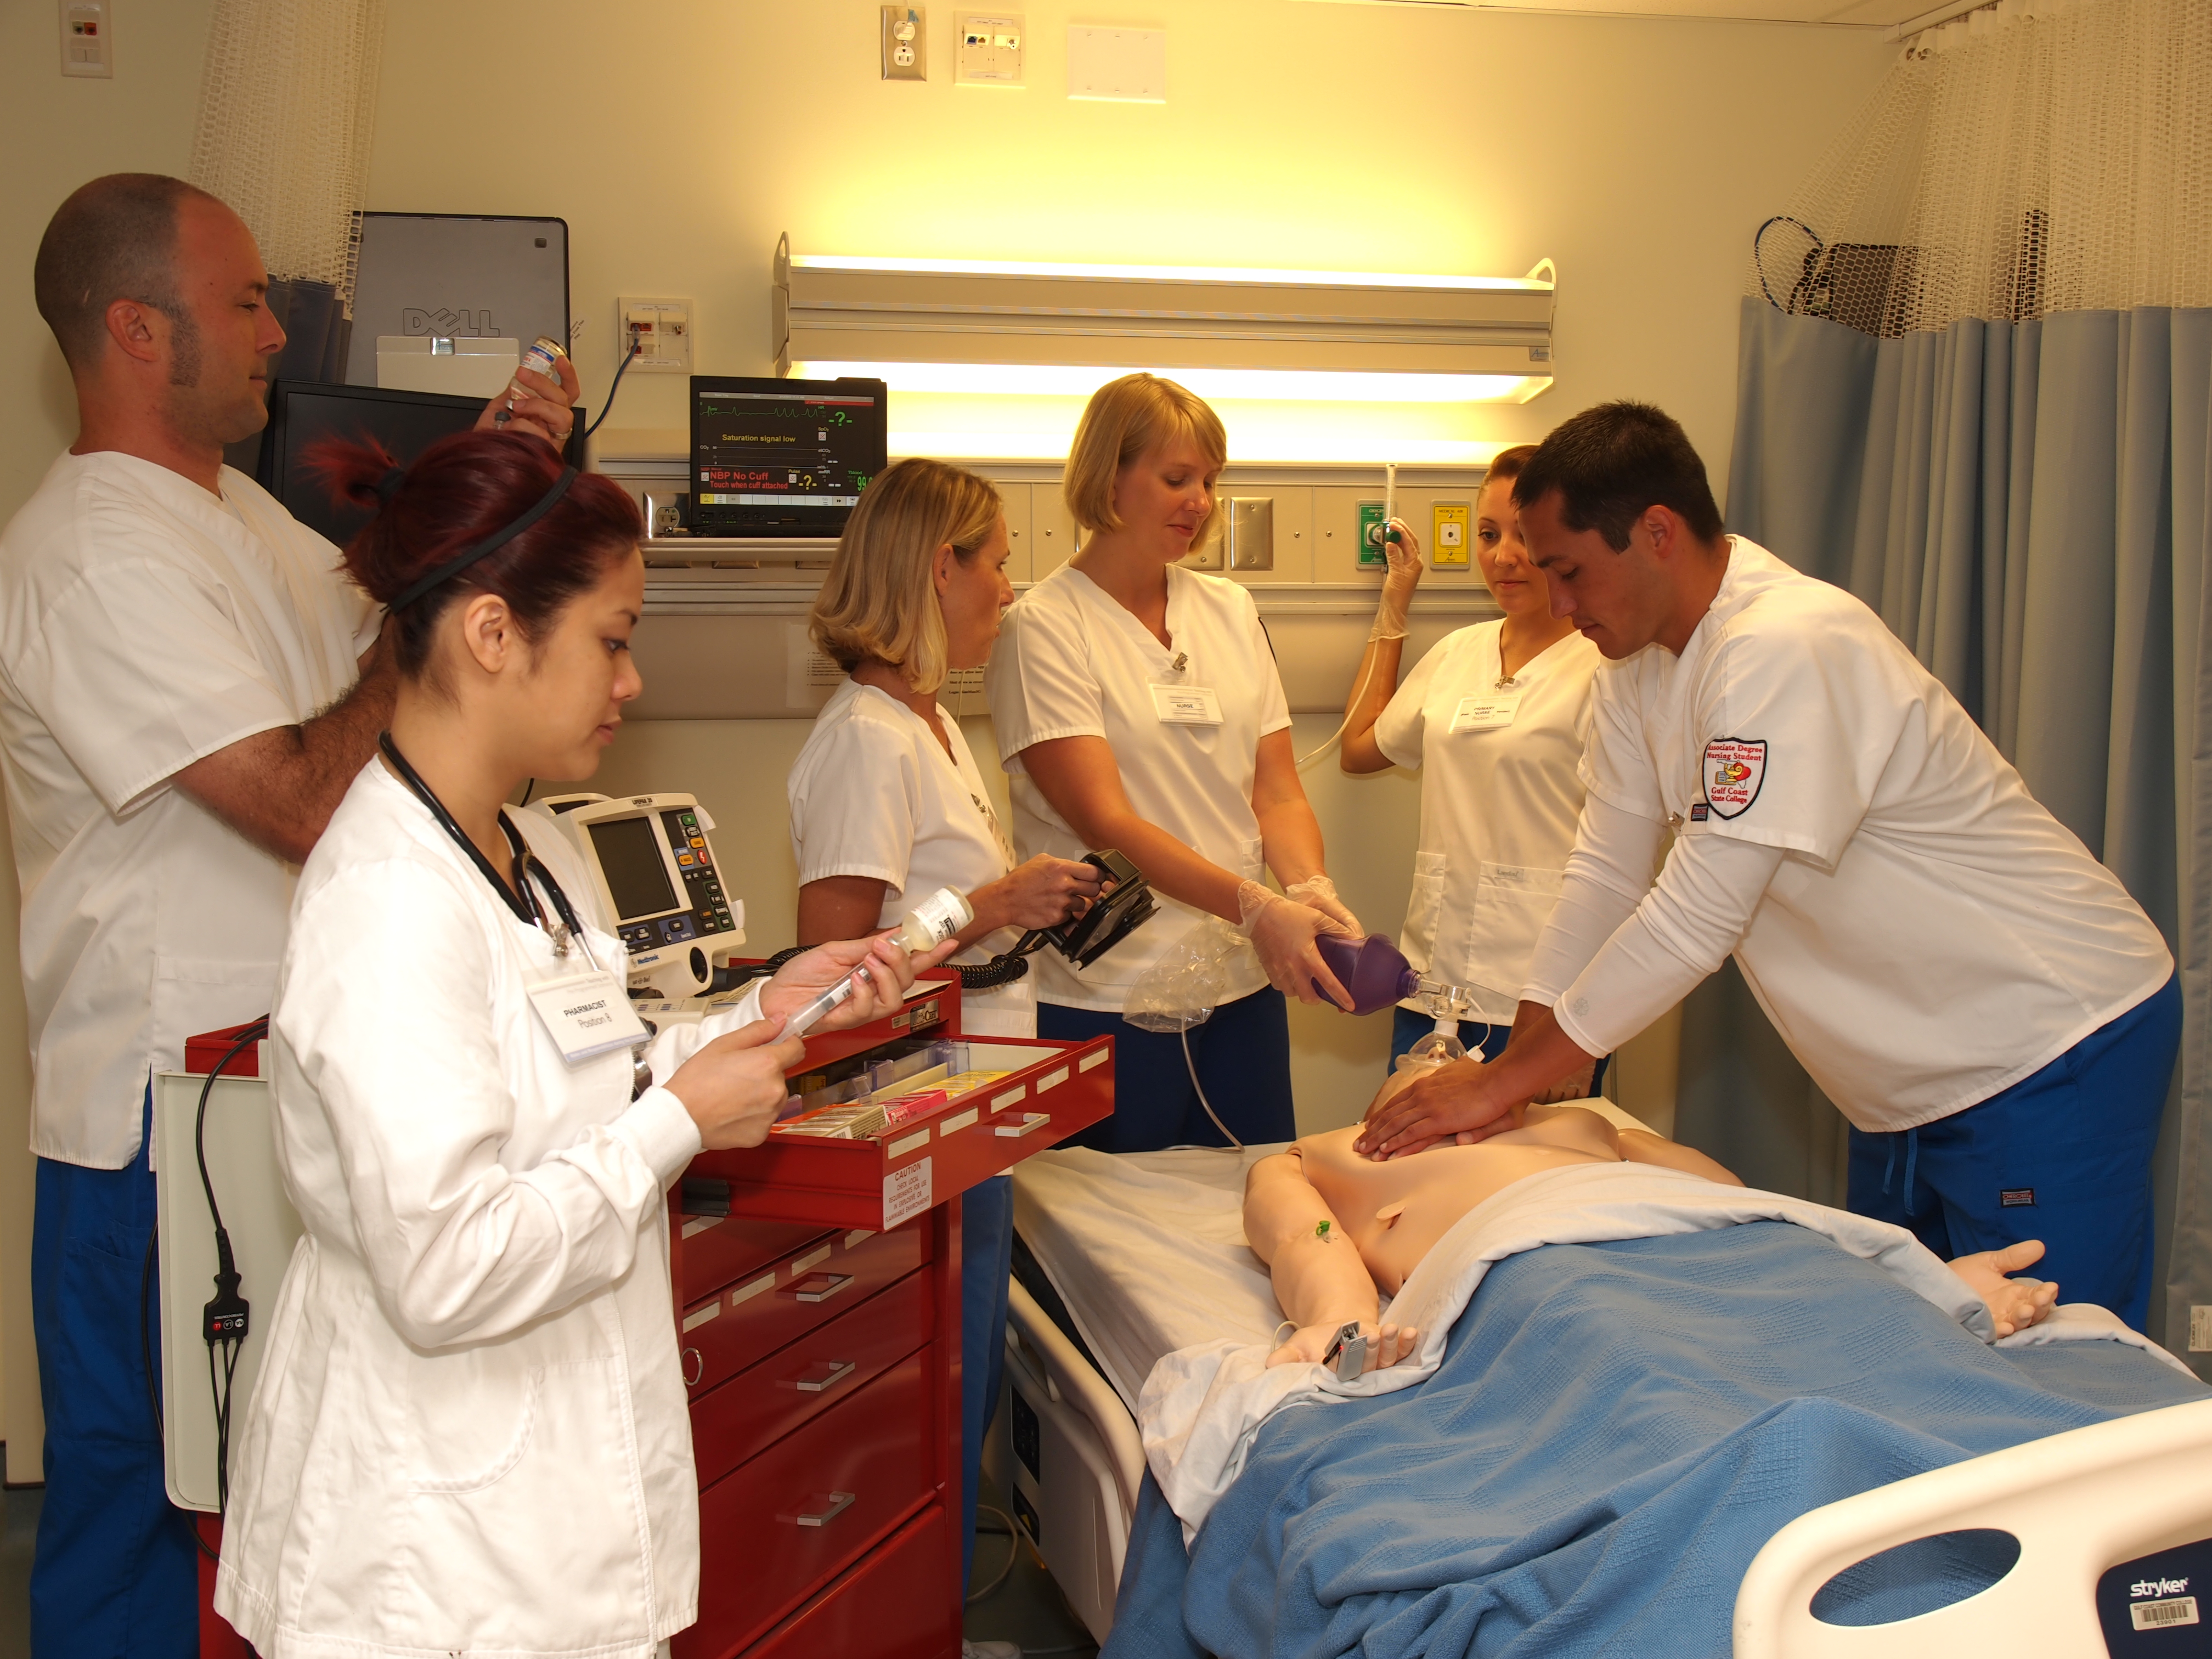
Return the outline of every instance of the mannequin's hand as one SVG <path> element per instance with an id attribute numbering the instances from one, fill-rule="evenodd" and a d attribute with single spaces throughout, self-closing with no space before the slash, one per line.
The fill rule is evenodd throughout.
<path id="1" fill-rule="evenodd" d="M 817 946 L 786 963 L 763 990 L 760 1005 L 765 1016 L 787 1019 L 828 988 L 859 970 L 865 970 L 854 994 L 823 1018 L 814 1030 L 826 1031 L 849 1028 L 897 1012 L 916 973 L 937 966 L 959 947 L 950 939 L 918 956 L 909 957 L 887 933 L 866 939 L 831 942 Z"/>
<path id="2" fill-rule="evenodd" d="M 1498 1099 L 1481 1061 L 1468 1060 L 1437 1066 L 1397 1091 L 1377 1096 L 1353 1150 L 1377 1161 L 1419 1152 L 1439 1142 L 1455 1139 L 1466 1146 L 1513 1127 L 1511 1107 L 1523 1103 Z"/>
<path id="3" fill-rule="evenodd" d="M 781 1039 L 781 1018 L 758 1021 L 709 1042 L 693 1054 L 669 1079 L 665 1087 L 683 1103 L 699 1129 L 706 1150 L 754 1146 L 762 1143 L 787 1096 L 785 1073 L 803 1062 L 805 1049 L 799 1039 Z"/>
<path id="4" fill-rule="evenodd" d="M 1339 1008 L 1350 1007 L 1352 999 L 1323 961 L 1313 942 L 1320 933 L 1338 931 L 1338 925 L 1319 909 L 1291 901 L 1247 879 L 1239 889 L 1239 902 L 1243 913 L 1243 927 L 1273 987 L 1310 1005 L 1332 1000 Z"/>
<path id="5" fill-rule="evenodd" d="M 2026 1240 L 1998 1251 L 1983 1252 L 1955 1259 L 1948 1264 L 1985 1303 L 1992 1316 L 1996 1337 L 2002 1338 L 2034 1326 L 2048 1317 L 2056 1304 L 2057 1283 L 2010 1277 L 2043 1257 L 2045 1249 L 2039 1240 Z"/>
<path id="6" fill-rule="evenodd" d="M 1412 1355 L 1419 1345 L 1419 1328 L 1362 1320 L 1359 1329 L 1369 1343 L 1364 1373 L 1395 1364 Z M 1330 1321 L 1298 1328 L 1267 1357 L 1267 1367 L 1297 1363 L 1324 1364 L 1324 1357 L 1344 1321 Z"/>

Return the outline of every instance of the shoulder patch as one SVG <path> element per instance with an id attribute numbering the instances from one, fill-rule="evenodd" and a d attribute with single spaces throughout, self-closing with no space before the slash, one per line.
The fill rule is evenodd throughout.
<path id="1" fill-rule="evenodd" d="M 1712 740 L 1705 746 L 1703 768 L 1705 798 L 1715 815 L 1725 820 L 1738 817 L 1753 804 L 1763 783 L 1768 747 L 1765 740 L 1729 738 Z"/>

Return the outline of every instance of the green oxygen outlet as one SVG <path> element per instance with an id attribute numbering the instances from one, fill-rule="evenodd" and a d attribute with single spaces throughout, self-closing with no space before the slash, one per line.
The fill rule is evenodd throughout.
<path id="1" fill-rule="evenodd" d="M 1387 568 L 1389 560 L 1382 538 L 1385 523 L 1385 504 L 1380 501 L 1364 501 L 1357 504 L 1358 524 L 1357 527 L 1358 565 L 1362 569 Z"/>

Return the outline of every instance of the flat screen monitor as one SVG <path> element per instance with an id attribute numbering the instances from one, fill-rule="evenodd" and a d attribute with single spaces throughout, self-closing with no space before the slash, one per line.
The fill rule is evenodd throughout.
<path id="1" fill-rule="evenodd" d="M 327 437 L 375 439 L 404 466 L 439 438 L 472 428 L 486 405 L 482 398 L 343 385 L 280 381 L 271 387 L 268 422 L 256 468 L 257 480 L 282 502 L 295 518 L 342 548 L 372 516 L 369 509 L 334 502 L 319 477 L 303 461 L 309 447 Z M 566 459 L 581 468 L 586 412 L 579 407 Z"/>
<path id="2" fill-rule="evenodd" d="M 692 528 L 694 534 L 738 538 L 834 537 L 841 533 L 860 493 L 887 463 L 887 388 L 882 381 L 864 380 L 805 380 L 772 378 L 692 376 Z"/>
<path id="3" fill-rule="evenodd" d="M 678 908 L 678 901 L 663 859 L 659 817 L 651 814 L 589 823 L 586 827 L 619 921 L 624 923 L 662 914 Z"/>

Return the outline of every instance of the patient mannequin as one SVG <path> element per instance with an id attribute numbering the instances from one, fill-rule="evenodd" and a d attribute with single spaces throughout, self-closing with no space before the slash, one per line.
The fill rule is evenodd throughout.
<path id="1" fill-rule="evenodd" d="M 1339 1328 L 1356 1319 L 1368 1340 L 1367 1369 L 1397 1364 L 1418 1347 L 1419 1330 L 1379 1322 L 1379 1288 L 1395 1297 L 1426 1253 L 1469 1211 L 1516 1182 L 1549 1170 L 1582 1164 L 1638 1162 L 1680 1170 L 1729 1185 L 1743 1185 L 1733 1173 L 1702 1153 L 1645 1131 L 1618 1127 L 1599 1113 L 1572 1105 L 1522 1108 L 1517 1127 L 1470 1146 L 1440 1145 L 1410 1157 L 1377 1163 L 1353 1151 L 1358 1125 L 1301 1139 L 1285 1152 L 1255 1163 L 1248 1177 L 1243 1218 L 1249 1247 L 1269 1265 L 1275 1295 L 1295 1331 L 1269 1356 L 1268 1364 L 1321 1361 Z M 2040 1242 L 2027 1241 L 2007 1249 L 1960 1258 L 1948 1264 L 1989 1306 L 1999 1337 L 2037 1323 L 2056 1303 L 2056 1284 L 2008 1279 L 2042 1257 Z"/>

